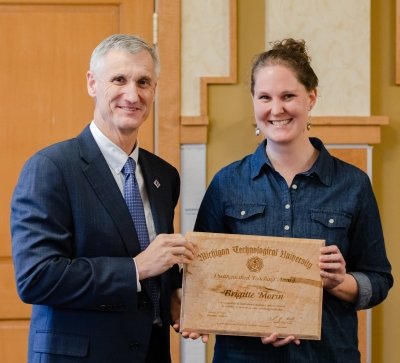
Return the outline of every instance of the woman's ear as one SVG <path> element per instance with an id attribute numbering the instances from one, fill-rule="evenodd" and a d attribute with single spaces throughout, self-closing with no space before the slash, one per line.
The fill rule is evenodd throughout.
<path id="1" fill-rule="evenodd" d="M 313 89 L 315 90 L 310 91 L 309 95 L 310 99 L 309 111 L 313 110 L 312 109 L 315 105 L 317 98 L 317 89 Z"/>

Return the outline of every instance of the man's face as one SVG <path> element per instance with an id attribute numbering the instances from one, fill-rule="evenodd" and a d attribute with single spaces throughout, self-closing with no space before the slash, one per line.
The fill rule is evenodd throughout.
<path id="1" fill-rule="evenodd" d="M 87 83 L 89 95 L 95 99 L 94 121 L 98 127 L 102 130 L 105 135 L 118 144 L 118 140 L 125 136 L 136 135 L 139 128 L 148 116 L 154 99 L 156 86 L 157 82 L 153 59 L 147 51 L 143 51 L 133 54 L 123 50 L 112 50 L 106 54 L 94 71 L 89 71 L 87 75 Z"/>

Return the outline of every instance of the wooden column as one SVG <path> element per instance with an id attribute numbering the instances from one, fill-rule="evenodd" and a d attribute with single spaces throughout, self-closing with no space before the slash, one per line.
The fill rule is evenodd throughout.
<path id="1" fill-rule="evenodd" d="M 384 116 L 364 116 L 360 117 L 354 116 L 343 117 L 333 116 L 312 117 L 312 125 L 310 134 L 321 139 L 327 146 L 331 154 L 360 168 L 371 176 L 373 172 L 371 159 L 372 153 L 370 145 L 380 143 L 381 139 L 381 127 L 389 123 L 388 117 Z M 368 312 L 363 310 L 358 312 L 359 322 L 358 336 L 359 338 L 359 349 L 361 353 L 361 363 L 368 363 L 367 359 L 370 354 L 370 346 L 371 342 L 368 342 Z"/>

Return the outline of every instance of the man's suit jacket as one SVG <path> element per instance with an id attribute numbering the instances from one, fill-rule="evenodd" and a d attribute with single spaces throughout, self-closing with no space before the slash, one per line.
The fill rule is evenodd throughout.
<path id="1" fill-rule="evenodd" d="M 131 217 L 123 197 L 107 164 L 88 127 L 78 137 L 48 147 L 34 155 L 24 166 L 13 195 L 11 217 L 13 257 L 18 292 L 23 301 L 33 305 L 29 341 L 29 362 L 53 363 L 70 362 L 122 363 L 144 362 L 153 321 L 152 305 L 146 293 L 137 293 L 136 273 L 132 257 L 140 253 L 140 247 Z M 180 182 L 177 170 L 155 155 L 141 149 L 139 159 L 151 207 L 157 234 L 173 232 L 174 211 L 179 195 Z M 169 362 L 170 292 L 180 286 L 179 269 L 175 267 L 160 276 L 161 290 L 161 313 L 165 338 L 157 348 L 165 351 L 165 362 Z"/>

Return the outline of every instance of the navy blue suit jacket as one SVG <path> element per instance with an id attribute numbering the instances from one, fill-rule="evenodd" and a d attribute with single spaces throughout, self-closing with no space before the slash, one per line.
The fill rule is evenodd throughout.
<path id="1" fill-rule="evenodd" d="M 13 256 L 18 293 L 23 301 L 33 305 L 29 341 L 29 362 L 106 362 L 116 362 L 121 363 L 144 362 L 153 321 L 152 305 L 146 293 L 137 293 L 136 272 L 132 258 L 141 251 L 131 217 L 123 197 L 107 164 L 88 127 L 78 137 L 48 147 L 40 151 L 27 161 L 22 171 L 14 192 L 12 202 L 11 221 Z M 155 155 L 141 149 L 139 159 L 151 207 L 157 234 L 173 232 L 174 209 L 179 196 L 180 180 L 176 169 Z M 161 310 L 164 338 L 157 348 L 165 351 L 165 362 L 169 362 L 170 291 L 180 286 L 180 278 L 177 266 L 160 275 L 161 291 Z M 159 188 L 154 183 L 155 179 L 160 183 Z"/>

